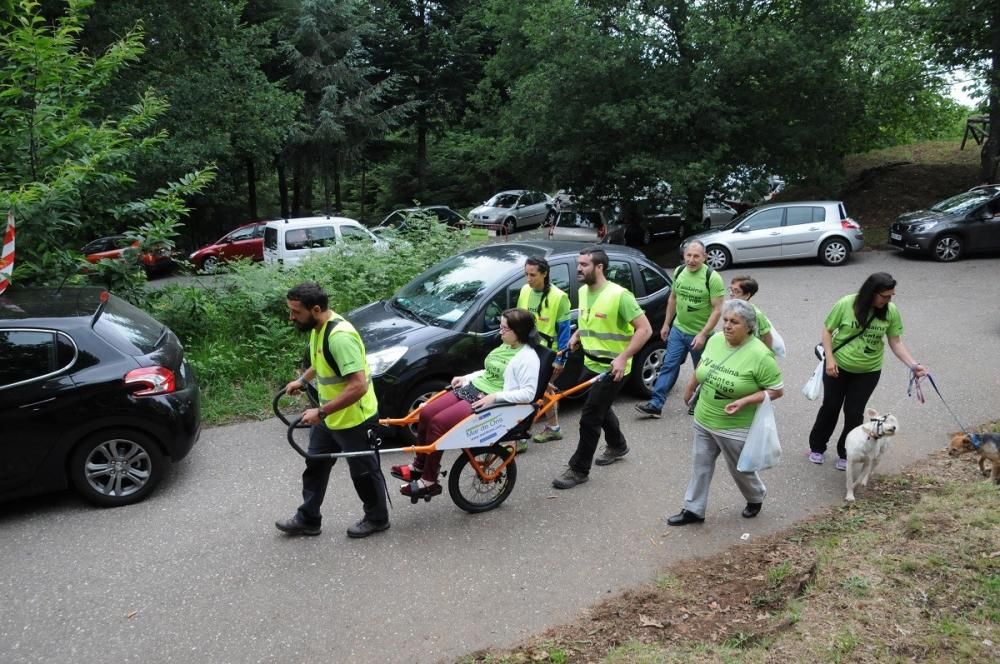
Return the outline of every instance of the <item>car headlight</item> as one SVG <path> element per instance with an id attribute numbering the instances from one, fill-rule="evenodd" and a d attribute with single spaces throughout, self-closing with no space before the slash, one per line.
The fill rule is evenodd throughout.
<path id="1" fill-rule="evenodd" d="M 408 346 L 392 346 L 392 347 L 372 353 L 367 354 L 367 360 L 371 374 L 375 376 L 381 375 L 390 369 L 408 350 Z"/>
<path id="2" fill-rule="evenodd" d="M 914 232 L 922 232 L 930 230 L 936 226 L 941 222 L 935 221 L 930 222 L 926 222 L 914 225 L 911 229 Z"/>

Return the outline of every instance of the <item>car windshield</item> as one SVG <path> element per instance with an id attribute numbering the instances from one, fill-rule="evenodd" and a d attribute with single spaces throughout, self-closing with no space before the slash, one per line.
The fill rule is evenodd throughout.
<path id="1" fill-rule="evenodd" d="M 517 204 L 519 196 L 515 194 L 504 193 L 506 194 L 497 194 L 486 202 L 485 206 L 489 207 L 510 208 Z"/>
<path id="2" fill-rule="evenodd" d="M 930 209 L 933 211 L 951 215 L 963 215 L 976 208 L 984 204 L 997 195 L 997 191 L 984 188 L 962 193 L 935 204 Z"/>
<path id="3" fill-rule="evenodd" d="M 735 227 L 739 224 L 752 212 L 756 210 L 755 208 L 751 208 L 741 213 L 740 213 L 731 219 L 729 223 L 724 226 L 721 230 L 729 230 Z"/>
<path id="4" fill-rule="evenodd" d="M 402 288 L 392 300 L 391 304 L 429 323 L 442 327 L 451 328 L 477 303 L 483 295 L 493 291 L 498 284 L 509 274 L 513 266 L 523 263 L 524 257 L 493 254 L 469 254 L 456 256 L 441 263 L 418 277 Z"/>

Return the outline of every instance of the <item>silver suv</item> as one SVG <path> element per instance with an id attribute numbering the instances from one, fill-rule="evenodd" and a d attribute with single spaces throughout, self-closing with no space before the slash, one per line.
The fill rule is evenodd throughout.
<path id="1" fill-rule="evenodd" d="M 753 208 L 735 217 L 723 228 L 704 232 L 690 237 L 680 247 L 681 255 L 691 241 L 698 240 L 705 244 L 708 264 L 716 270 L 722 270 L 732 264 L 765 261 L 817 257 L 826 265 L 841 265 L 847 261 L 851 252 L 859 250 L 863 247 L 863 234 L 860 224 L 848 217 L 843 203 L 838 201 L 805 201 L 764 205 Z"/>

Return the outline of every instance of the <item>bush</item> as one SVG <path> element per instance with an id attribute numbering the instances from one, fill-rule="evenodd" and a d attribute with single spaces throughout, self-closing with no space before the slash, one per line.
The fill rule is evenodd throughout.
<path id="1" fill-rule="evenodd" d="M 303 359 L 307 338 L 289 325 L 285 295 L 290 287 L 305 281 L 316 281 L 329 293 L 331 309 L 343 314 L 361 305 L 387 297 L 427 267 L 470 246 L 468 236 L 430 221 L 412 225 L 405 233 L 390 233 L 384 236 L 390 246 L 386 249 L 352 244 L 319 254 L 291 268 L 241 262 L 231 266 L 229 274 L 203 285 L 171 285 L 157 291 L 148 291 L 143 306 L 156 318 L 170 327 L 184 343 L 188 359 L 197 371 L 202 389 L 204 422 L 214 424 L 251 417 L 269 417 L 269 396 L 291 379 Z"/>

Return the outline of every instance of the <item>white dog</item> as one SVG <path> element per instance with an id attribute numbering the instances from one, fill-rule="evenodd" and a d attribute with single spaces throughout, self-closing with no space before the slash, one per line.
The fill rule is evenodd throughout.
<path id="1" fill-rule="evenodd" d="M 865 413 L 866 422 L 850 431 L 845 441 L 847 456 L 846 481 L 846 501 L 851 502 L 855 500 L 854 491 L 859 485 L 867 487 L 869 478 L 888 446 L 887 437 L 898 432 L 898 422 L 892 414 L 881 416 L 873 408 L 868 408 Z M 856 482 L 854 470 L 856 465 L 860 466 Z"/>

